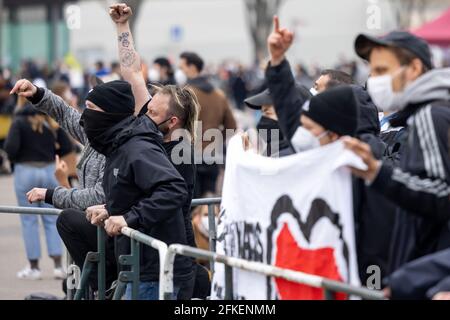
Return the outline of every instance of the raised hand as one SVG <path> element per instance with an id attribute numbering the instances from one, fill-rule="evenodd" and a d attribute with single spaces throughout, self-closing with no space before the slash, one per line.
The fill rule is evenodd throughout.
<path id="1" fill-rule="evenodd" d="M 56 155 L 55 168 L 55 176 L 59 183 L 62 184 L 68 180 L 69 176 L 69 169 L 66 162 L 65 161 L 60 159 L 58 155 Z"/>
<path id="2" fill-rule="evenodd" d="M 30 82 L 30 81 L 26 79 L 22 79 L 17 81 L 13 88 L 10 92 L 10 94 L 17 94 L 20 96 L 27 98 L 32 97 L 37 91 L 37 87 Z"/>
<path id="3" fill-rule="evenodd" d="M 274 28 L 273 32 L 269 36 L 267 40 L 268 49 L 270 54 L 271 60 L 271 64 L 272 66 L 280 64 L 285 58 L 285 54 L 288 50 L 292 44 L 294 39 L 294 33 L 285 28 L 280 28 L 279 18 L 275 15 L 273 19 Z"/>
<path id="4" fill-rule="evenodd" d="M 114 23 L 119 24 L 123 24 L 127 22 L 132 15 L 132 10 L 127 4 L 123 3 L 117 3 L 110 6 L 109 14 Z"/>

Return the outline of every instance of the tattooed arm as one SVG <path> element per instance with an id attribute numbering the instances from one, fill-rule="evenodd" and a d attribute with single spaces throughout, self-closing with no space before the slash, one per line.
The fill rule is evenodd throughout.
<path id="1" fill-rule="evenodd" d="M 110 17 L 116 25 L 118 40 L 118 50 L 122 77 L 131 84 L 133 93 L 135 100 L 135 114 L 137 115 L 142 107 L 149 101 L 150 97 L 141 68 L 141 60 L 139 55 L 134 48 L 134 43 L 128 21 L 132 14 L 132 9 L 125 4 L 115 4 L 110 7 Z"/>

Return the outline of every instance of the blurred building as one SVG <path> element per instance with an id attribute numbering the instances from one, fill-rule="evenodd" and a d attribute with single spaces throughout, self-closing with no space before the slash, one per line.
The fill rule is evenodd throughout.
<path id="1" fill-rule="evenodd" d="M 4 63 L 14 68 L 18 67 L 22 59 L 32 58 L 44 62 L 50 62 L 55 61 L 65 55 L 69 50 L 69 31 L 66 25 L 63 13 L 64 5 L 69 1 L 65 0 L 0 0 L 1 38 L 0 55 Z"/>
<path id="2" fill-rule="evenodd" d="M 113 25 L 108 16 L 107 8 L 114 0 L 89 0 L 68 2 L 63 0 L 1 0 L 8 10 L 2 10 L 0 14 L 3 18 L 2 47 L 4 61 L 16 65 L 22 58 L 33 57 L 51 62 L 65 54 L 69 49 L 83 65 L 91 65 L 98 60 L 111 61 L 117 59 L 116 35 Z M 239 60 L 248 65 L 253 61 L 251 40 L 246 25 L 246 14 L 243 0 L 145 0 L 139 11 L 135 32 L 137 48 L 147 62 L 160 55 L 166 55 L 176 60 L 180 51 L 196 50 L 210 62 L 218 62 L 227 59 Z M 424 9 L 409 12 L 401 6 L 408 1 L 394 0 L 285 0 L 279 12 L 282 24 L 296 31 L 296 40 L 288 55 L 291 60 L 311 65 L 331 66 L 346 59 L 354 59 L 353 42 L 356 34 L 362 32 L 382 34 L 396 27 L 399 14 L 409 14 L 413 16 L 413 23 L 418 24 L 420 20 L 433 18 L 450 5 L 450 0 L 427 0 Z M 380 23 L 375 28 L 367 23 L 371 13 L 369 7 L 378 6 Z M 394 1 L 398 3 L 397 7 L 393 6 Z"/>

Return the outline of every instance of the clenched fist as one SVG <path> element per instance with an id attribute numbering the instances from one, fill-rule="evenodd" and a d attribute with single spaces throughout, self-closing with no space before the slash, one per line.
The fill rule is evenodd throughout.
<path id="1" fill-rule="evenodd" d="M 10 94 L 14 94 L 15 93 L 19 95 L 20 96 L 27 98 L 32 97 L 37 91 L 37 87 L 30 82 L 30 81 L 26 79 L 22 79 L 17 81 L 13 88 L 10 92 Z"/>
<path id="2" fill-rule="evenodd" d="M 117 3 L 110 6 L 109 14 L 114 23 L 119 24 L 123 24 L 127 22 L 132 15 L 132 10 L 127 4 L 123 3 Z"/>

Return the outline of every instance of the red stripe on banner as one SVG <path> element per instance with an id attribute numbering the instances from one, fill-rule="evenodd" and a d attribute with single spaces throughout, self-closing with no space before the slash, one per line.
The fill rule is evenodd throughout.
<path id="1" fill-rule="evenodd" d="M 316 275 L 339 281 L 343 281 L 337 267 L 337 263 L 334 256 L 334 249 L 329 247 L 320 248 L 315 250 L 301 248 L 292 235 L 287 224 L 285 222 L 276 241 L 276 250 L 275 266 Z M 291 282 L 277 277 L 275 280 L 280 300 L 319 300 L 324 298 L 323 288 L 315 288 L 301 284 Z M 342 293 L 336 293 L 335 299 L 339 300 L 343 300 L 347 299 L 347 295 Z"/>

